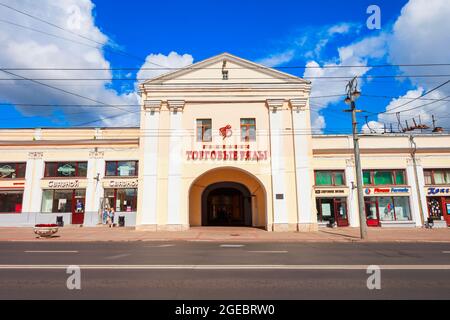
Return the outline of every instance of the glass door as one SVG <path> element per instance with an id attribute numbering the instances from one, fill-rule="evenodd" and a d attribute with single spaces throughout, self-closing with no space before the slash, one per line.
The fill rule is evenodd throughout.
<path id="1" fill-rule="evenodd" d="M 379 216 L 377 199 L 373 197 L 369 198 L 365 198 L 365 211 L 367 219 L 367 225 L 370 227 L 379 227 L 380 225 L 380 221 Z"/>
<path id="2" fill-rule="evenodd" d="M 72 209 L 72 224 L 77 225 L 81 225 L 84 223 L 85 209 L 85 190 L 76 190 L 73 192 Z"/>
<path id="3" fill-rule="evenodd" d="M 445 209 L 444 210 L 445 215 L 444 216 L 448 227 L 449 226 L 450 228 L 450 197 L 447 197 L 443 199 Z"/>
<path id="4" fill-rule="evenodd" d="M 334 202 L 334 207 L 335 217 L 338 227 L 345 227 L 349 226 L 347 211 L 346 199 L 335 199 Z"/>

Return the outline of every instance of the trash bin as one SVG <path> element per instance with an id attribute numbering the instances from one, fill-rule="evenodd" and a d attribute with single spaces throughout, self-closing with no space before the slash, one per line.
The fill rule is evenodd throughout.
<path id="1" fill-rule="evenodd" d="M 57 216 L 56 223 L 59 227 L 64 227 L 64 223 L 63 216 Z"/>
<path id="2" fill-rule="evenodd" d="M 119 227 L 125 227 L 125 216 L 120 216 L 119 219 Z"/>

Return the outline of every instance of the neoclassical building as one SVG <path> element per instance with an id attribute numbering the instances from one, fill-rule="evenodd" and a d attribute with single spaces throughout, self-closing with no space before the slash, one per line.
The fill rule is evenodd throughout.
<path id="1" fill-rule="evenodd" d="M 117 223 L 151 231 L 165 230 L 180 231 L 195 226 L 243 226 L 263 228 L 269 231 L 314 231 L 327 225 L 358 227 L 359 223 L 352 138 L 346 135 L 312 135 L 309 102 L 311 84 L 303 79 L 256 64 L 229 54 L 222 54 L 140 84 L 141 107 L 140 128 L 36 129 L 0 130 L 0 226 L 30 226 L 40 223 L 60 222 L 95 226 L 104 223 L 102 212 L 106 209 L 114 208 Z M 414 151 L 409 136 L 401 134 L 362 135 L 361 144 L 367 224 L 374 227 L 421 227 L 430 217 L 438 228 L 450 225 L 450 136 L 445 134 L 416 135 L 413 140 L 418 148 Z"/>

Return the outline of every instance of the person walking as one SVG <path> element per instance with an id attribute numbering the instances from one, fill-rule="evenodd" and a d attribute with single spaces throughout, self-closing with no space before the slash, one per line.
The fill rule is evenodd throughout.
<path id="1" fill-rule="evenodd" d="M 109 226 L 110 228 L 114 227 L 114 223 L 115 213 L 113 208 L 110 208 L 109 213 Z"/>

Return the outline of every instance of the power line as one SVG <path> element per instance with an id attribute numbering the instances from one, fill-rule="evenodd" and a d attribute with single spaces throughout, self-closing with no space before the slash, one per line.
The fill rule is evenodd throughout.
<path id="1" fill-rule="evenodd" d="M 98 44 L 102 48 L 105 44 L 96 40 L 80 34 L 73 31 L 60 26 L 48 21 L 16 8 L 6 4 L 0 2 L 0 6 L 2 6 L 23 15 L 51 26 L 60 30 L 64 31 L 81 38 L 92 42 Z M 116 49 L 107 49 L 114 53 L 118 53 L 140 61 L 145 63 L 146 59 L 141 57 L 131 54 L 124 50 Z M 60 36 L 47 33 L 43 31 L 14 23 L 8 21 L 2 20 L 2 22 L 8 23 L 16 26 L 29 29 L 36 32 L 44 33 L 51 36 L 58 37 Z M 88 45 L 66 38 L 62 38 L 66 40 L 75 42 L 79 44 Z M 158 67 L 164 67 L 156 63 L 148 62 Z M 100 47 L 95 46 L 96 49 Z M 105 48 L 102 49 L 106 50 Z"/>
<path id="2" fill-rule="evenodd" d="M 66 94 L 70 95 L 97 103 L 102 105 L 109 106 L 116 108 L 123 111 L 130 112 L 127 110 L 125 110 L 115 106 L 109 105 L 100 101 L 86 97 L 82 95 L 69 91 L 50 85 L 36 80 L 30 79 L 28 79 L 24 77 L 11 72 L 0 69 L 0 71 L 13 76 L 18 77 L 22 79 L 25 79 L 32 82 L 49 88 L 58 91 L 62 92 Z"/>

